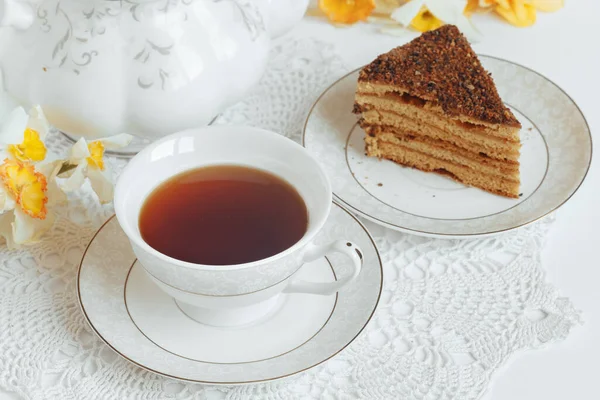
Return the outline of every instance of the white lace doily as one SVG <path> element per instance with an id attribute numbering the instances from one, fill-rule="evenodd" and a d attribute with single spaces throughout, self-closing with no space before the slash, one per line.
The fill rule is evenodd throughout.
<path id="1" fill-rule="evenodd" d="M 111 206 L 99 206 L 89 186 L 70 196 L 70 205 L 61 209 L 54 229 L 37 245 L 17 251 L 0 250 L 0 387 L 23 399 L 414 399 L 476 399 L 485 391 L 495 370 L 515 352 L 538 347 L 566 337 L 571 327 L 579 322 L 579 315 L 568 299 L 559 297 L 555 288 L 545 281 L 540 252 L 551 222 L 547 220 L 519 231 L 488 239 L 460 240 L 427 239 L 391 231 L 367 222 L 381 252 L 384 263 L 384 289 L 377 312 L 365 331 L 351 346 L 327 363 L 287 380 L 250 386 L 216 387 L 177 382 L 142 370 L 117 356 L 95 336 L 85 322 L 76 300 L 75 277 L 83 251 L 95 231 L 112 212 Z M 248 100 L 224 113 L 217 122 L 249 124 L 280 132 L 298 141 L 308 109 L 323 89 L 347 70 L 331 47 L 316 41 L 307 39 L 283 43 L 273 49 L 270 67 L 260 86 Z M 69 145 L 65 139 L 54 133 L 49 147 L 63 153 Z M 111 164 L 117 172 L 126 161 L 112 159 Z"/>

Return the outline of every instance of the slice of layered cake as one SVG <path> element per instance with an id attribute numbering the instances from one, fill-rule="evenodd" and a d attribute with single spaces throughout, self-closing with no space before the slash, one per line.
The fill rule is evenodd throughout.
<path id="1" fill-rule="evenodd" d="M 502 101 L 490 75 L 483 67 L 468 42 L 454 25 L 446 25 L 436 30 L 425 33 L 411 42 L 380 56 L 360 72 L 355 101 L 354 112 L 361 115 L 360 124 L 367 134 L 365 141 L 367 155 L 386 159 L 425 171 L 443 174 L 465 184 L 507 197 L 519 198 L 519 185 L 520 123 Z"/>

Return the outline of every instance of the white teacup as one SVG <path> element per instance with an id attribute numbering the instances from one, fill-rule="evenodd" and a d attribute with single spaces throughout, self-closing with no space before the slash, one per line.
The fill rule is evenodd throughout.
<path id="1" fill-rule="evenodd" d="M 315 237 L 325 224 L 331 208 L 332 196 L 330 184 L 322 168 L 303 147 L 276 133 L 249 127 L 216 126 L 179 132 L 154 142 L 134 157 L 123 171 L 117 183 L 114 202 L 118 221 L 131 242 L 133 250 L 142 266 L 156 284 L 175 299 L 181 309 L 190 317 L 200 322 L 217 326 L 232 326 L 248 323 L 263 316 L 272 309 L 281 293 L 310 293 L 320 295 L 333 294 L 358 276 L 362 265 L 362 254 L 356 245 L 344 239 L 320 246 L 313 243 Z M 309 219 L 307 231 L 297 243 L 280 253 L 262 260 L 239 265 L 215 266 L 190 263 L 175 259 L 161 253 L 150 246 L 141 238 L 139 227 L 139 216 L 144 201 L 153 190 L 164 181 L 184 171 L 205 166 L 221 164 L 250 166 L 275 174 L 295 187 L 307 206 Z M 293 276 L 304 264 L 332 252 L 347 254 L 353 266 L 352 274 L 331 282 L 306 282 Z M 232 242 L 232 252 L 236 248 Z"/>

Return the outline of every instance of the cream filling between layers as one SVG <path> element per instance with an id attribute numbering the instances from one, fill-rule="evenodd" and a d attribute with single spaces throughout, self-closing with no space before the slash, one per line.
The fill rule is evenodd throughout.
<path id="1" fill-rule="evenodd" d="M 361 124 L 363 128 L 370 125 L 374 126 L 379 125 L 382 129 L 387 131 L 391 130 L 395 131 L 417 133 L 429 137 L 433 139 L 442 140 L 469 151 L 479 153 L 483 153 L 490 157 L 501 161 L 508 160 L 515 163 L 519 160 L 520 153 L 519 149 L 520 145 L 492 137 L 465 132 L 461 136 L 447 132 L 426 122 L 417 120 L 411 117 L 399 115 L 393 112 L 371 110 L 363 113 Z"/>
<path id="2" fill-rule="evenodd" d="M 505 179 L 499 176 L 486 174 L 463 165 L 459 165 L 448 161 L 439 159 L 427 154 L 396 144 L 379 141 L 377 137 L 371 137 L 367 136 L 365 140 L 368 155 L 389 159 L 400 164 L 412 167 L 428 172 L 435 172 L 450 176 L 452 178 L 462 183 L 482 189 L 493 193 L 515 198 L 519 198 L 519 183 L 511 180 Z"/>
<path id="3" fill-rule="evenodd" d="M 376 139 L 381 142 L 399 145 L 431 156 L 439 159 L 466 166 L 473 169 L 487 174 L 499 176 L 509 180 L 519 182 L 519 165 L 506 163 L 490 159 L 471 152 L 460 149 L 446 143 L 441 143 L 425 137 L 414 136 L 410 132 L 402 136 L 397 134 L 383 131 L 375 133 L 368 132 L 369 136 Z"/>
<path id="4" fill-rule="evenodd" d="M 370 110 L 393 112 L 399 115 L 406 116 L 416 120 L 444 130 L 445 131 L 461 137 L 493 139 L 507 143 L 520 144 L 519 131 L 521 130 L 514 128 L 505 128 L 501 131 L 478 125 L 468 124 L 450 119 L 444 115 L 432 111 L 420 106 L 390 98 L 361 93 L 357 93 L 355 99 L 356 103 L 363 108 L 363 112 Z"/>

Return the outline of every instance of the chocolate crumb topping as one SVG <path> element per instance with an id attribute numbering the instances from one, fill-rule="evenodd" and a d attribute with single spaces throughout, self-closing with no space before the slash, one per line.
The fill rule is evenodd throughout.
<path id="1" fill-rule="evenodd" d="M 379 57 L 360 72 L 359 81 L 391 85 L 407 90 L 409 94 L 436 103 L 450 116 L 462 115 L 488 123 L 502 124 L 520 128 L 522 126 L 509 109 L 505 107 L 497 91 L 490 73 L 485 70 L 466 39 L 454 25 L 445 25 L 435 30 L 427 32 L 405 45 L 398 47 Z"/>

